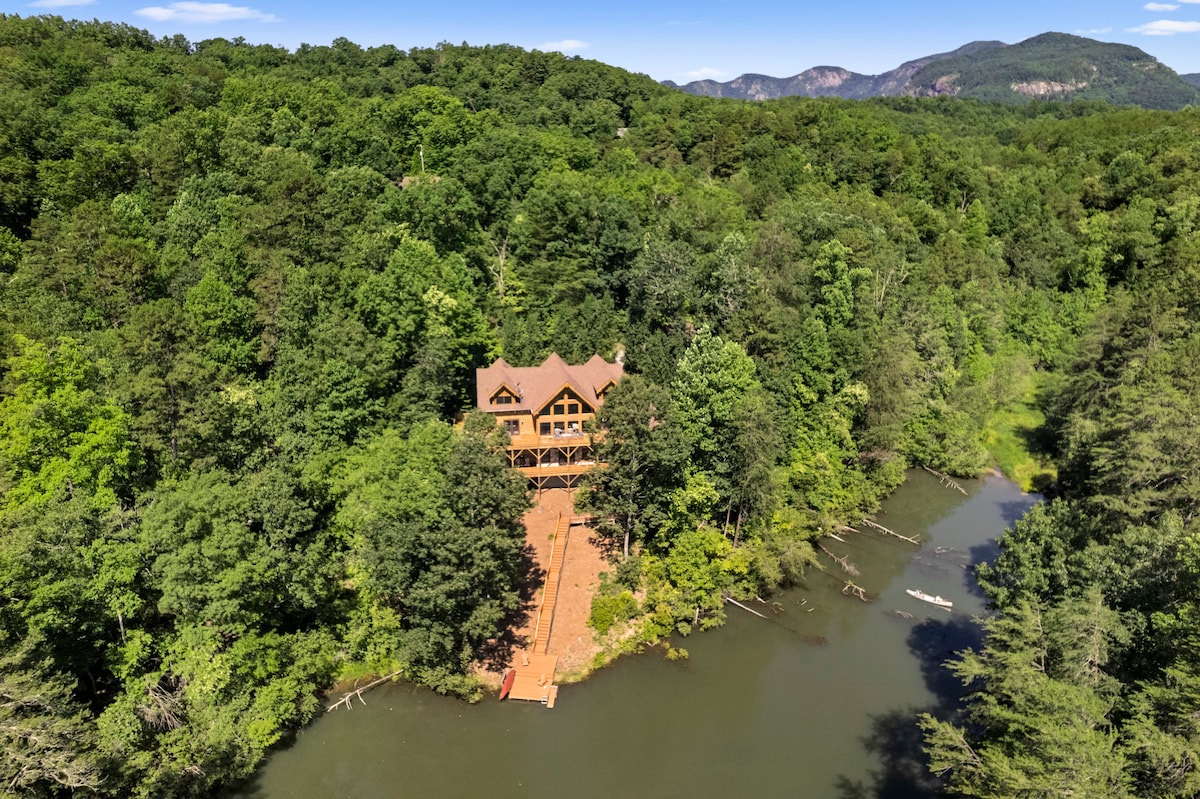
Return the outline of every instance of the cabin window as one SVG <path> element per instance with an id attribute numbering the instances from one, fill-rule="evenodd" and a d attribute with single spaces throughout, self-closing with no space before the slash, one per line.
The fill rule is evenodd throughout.
<path id="1" fill-rule="evenodd" d="M 579 413 L 579 407 L 580 407 L 578 403 L 570 403 L 568 406 L 568 413 L 573 415 Z"/>
<path id="2" fill-rule="evenodd" d="M 513 397 L 508 394 L 501 394 L 496 396 L 492 399 L 493 404 L 504 405 L 508 405 L 513 403 Z"/>
<path id="3" fill-rule="evenodd" d="M 564 406 L 561 402 L 553 406 L 552 413 L 554 415 L 562 415 L 564 412 Z"/>
<path id="4" fill-rule="evenodd" d="M 541 422 L 539 425 L 539 434 L 543 436 L 547 436 L 551 434 L 551 426 L 549 422 Z"/>
<path id="5" fill-rule="evenodd" d="M 511 435 L 517 435 L 520 431 L 520 421 L 515 419 L 513 420 L 504 420 L 504 426 L 507 432 Z"/>
<path id="6" fill-rule="evenodd" d="M 554 431 L 557 436 L 565 432 L 565 423 L 560 421 L 558 422 L 554 422 Z"/>

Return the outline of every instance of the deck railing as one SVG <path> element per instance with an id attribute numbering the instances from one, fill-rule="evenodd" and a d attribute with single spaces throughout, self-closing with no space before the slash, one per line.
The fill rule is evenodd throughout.
<path id="1" fill-rule="evenodd" d="M 564 431 L 548 435 L 528 434 L 514 436 L 510 436 L 509 450 L 521 449 L 548 448 L 559 446 L 575 446 L 586 445 L 591 442 L 591 437 L 585 432 L 575 432 Z"/>

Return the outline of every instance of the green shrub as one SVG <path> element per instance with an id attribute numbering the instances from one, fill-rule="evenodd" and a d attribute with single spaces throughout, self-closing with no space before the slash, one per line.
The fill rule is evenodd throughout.
<path id="1" fill-rule="evenodd" d="M 599 595 L 593 597 L 590 615 L 587 624 L 601 636 L 606 635 L 615 624 L 630 620 L 638 613 L 638 603 L 630 591 L 624 590 L 617 594 Z"/>

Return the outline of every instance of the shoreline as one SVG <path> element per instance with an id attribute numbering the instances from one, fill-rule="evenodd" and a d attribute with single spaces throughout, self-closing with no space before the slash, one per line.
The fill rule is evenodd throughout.
<path id="1" fill-rule="evenodd" d="M 625 655 L 642 653 L 646 648 L 663 646 L 663 639 L 643 640 L 640 635 L 644 618 L 632 620 L 618 630 L 612 630 L 603 642 L 596 642 L 595 633 L 586 623 L 591 597 L 598 584 L 599 572 L 594 561 L 600 554 L 590 537 L 579 535 L 590 528 L 575 526 L 568 543 L 573 553 L 582 548 L 591 551 L 593 562 L 587 572 L 596 574 L 586 585 L 572 583 L 576 595 L 566 604 L 569 608 L 560 619 L 563 603 L 556 607 L 551 634 L 550 653 L 559 655 L 561 670 L 555 674 L 555 685 L 580 684 L 598 671 L 608 667 Z M 558 513 L 573 513 L 573 496 L 562 488 L 543 491 L 543 499 L 526 513 L 527 547 L 540 575 L 544 575 L 540 564 L 548 561 L 554 535 L 545 533 L 557 522 Z M 519 626 L 511 626 L 503 632 L 513 634 L 517 642 L 509 647 L 505 666 L 499 670 L 485 668 L 478 662 L 471 672 L 485 696 L 498 693 L 504 674 L 524 649 L 533 632 L 532 623 L 537 614 L 536 606 L 526 610 L 525 618 Z M 357 677 L 338 680 L 321 694 L 327 702 L 337 700 L 382 677 L 376 674 L 364 674 Z M 995 465 L 991 465 L 975 478 L 994 477 L 1020 485 Z M 555 649 L 568 649 L 560 643 L 573 635 L 567 663 Z M 534 597 L 540 597 L 545 585 L 539 584 L 522 588 Z M 404 681 L 417 685 L 403 676 L 396 676 L 392 681 Z M 588 600 L 585 613 L 581 601 L 584 597 Z M 1030 496 L 1038 492 L 1021 491 L 1023 495 Z M 579 540 L 586 542 L 586 547 L 580 547 Z"/>

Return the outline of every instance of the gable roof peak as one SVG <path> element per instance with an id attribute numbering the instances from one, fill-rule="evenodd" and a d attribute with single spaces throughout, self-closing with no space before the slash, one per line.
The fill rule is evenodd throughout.
<path id="1" fill-rule="evenodd" d="M 619 363 L 609 363 L 597 354 L 582 365 L 570 365 L 556 353 L 551 353 L 539 367 L 512 367 L 500 358 L 488 367 L 476 369 L 477 407 L 488 409 L 493 405 L 490 401 L 496 392 L 505 387 L 516 391 L 518 402 L 504 407 L 504 412 L 521 411 L 538 411 L 559 392 L 568 388 L 593 409 L 603 404 L 601 396 L 606 386 L 620 380 L 624 367 Z"/>

